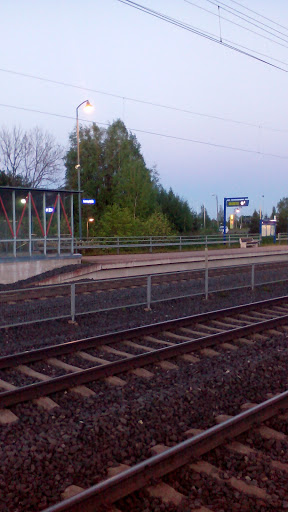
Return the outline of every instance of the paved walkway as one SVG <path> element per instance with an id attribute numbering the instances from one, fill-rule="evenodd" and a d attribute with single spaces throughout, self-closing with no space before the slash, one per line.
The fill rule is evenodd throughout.
<path id="1" fill-rule="evenodd" d="M 188 260 L 192 258 L 201 258 L 205 257 L 205 250 L 160 252 L 135 254 L 118 254 L 108 255 L 86 256 L 82 256 L 82 262 L 105 264 L 121 263 L 122 264 L 136 262 L 142 262 L 167 261 Z M 273 245 L 241 249 L 241 248 L 209 249 L 209 258 L 213 256 L 221 256 L 228 257 L 232 255 L 256 253 L 278 252 L 287 251 L 287 245 L 278 245 Z"/>

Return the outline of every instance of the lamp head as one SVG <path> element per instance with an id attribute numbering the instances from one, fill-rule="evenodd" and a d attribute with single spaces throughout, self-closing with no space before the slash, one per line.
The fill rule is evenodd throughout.
<path id="1" fill-rule="evenodd" d="M 90 218 L 89 217 L 88 222 L 94 222 L 94 218 Z"/>
<path id="2" fill-rule="evenodd" d="M 93 105 L 88 101 L 90 100 L 87 100 L 83 108 L 86 113 L 90 113 L 93 109 Z"/>

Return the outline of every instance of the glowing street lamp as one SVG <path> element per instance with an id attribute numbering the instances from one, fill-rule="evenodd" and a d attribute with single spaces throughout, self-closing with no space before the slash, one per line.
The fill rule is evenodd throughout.
<path id="1" fill-rule="evenodd" d="M 79 125 L 78 110 L 81 106 L 85 104 L 84 108 L 85 112 L 90 113 L 93 108 L 93 107 L 89 101 L 90 100 L 86 100 L 81 103 L 80 103 L 76 109 L 76 124 L 77 146 L 77 164 L 75 167 L 77 171 L 78 175 L 78 196 L 79 218 L 79 237 L 81 240 L 82 236 L 82 228 L 81 207 L 81 194 L 80 189 L 81 191 L 80 174 L 80 156 L 79 135 Z"/>
<path id="2" fill-rule="evenodd" d="M 94 221 L 95 219 L 93 218 L 89 218 L 87 221 L 87 238 L 88 240 L 89 232 L 89 223 L 95 222 Z"/>

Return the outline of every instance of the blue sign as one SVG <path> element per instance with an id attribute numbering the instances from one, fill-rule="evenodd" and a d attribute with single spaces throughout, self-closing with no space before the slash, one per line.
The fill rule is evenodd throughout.
<path id="1" fill-rule="evenodd" d="M 47 207 L 45 210 L 46 213 L 52 213 L 53 211 L 53 207 Z"/>
<path id="2" fill-rule="evenodd" d="M 95 204 L 96 202 L 96 200 L 94 199 L 82 199 L 82 204 Z"/>

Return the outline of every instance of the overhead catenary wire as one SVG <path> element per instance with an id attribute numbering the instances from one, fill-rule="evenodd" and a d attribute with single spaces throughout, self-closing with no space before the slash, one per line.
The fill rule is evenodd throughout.
<path id="1" fill-rule="evenodd" d="M 258 12 L 251 9 L 246 6 L 235 0 L 230 0 L 230 2 L 231 2 L 238 5 L 247 10 L 268 21 L 269 21 L 274 24 L 288 31 L 288 28 L 276 22 L 270 18 L 265 16 Z"/>
<path id="2" fill-rule="evenodd" d="M 179 20 L 170 17 L 161 13 L 148 8 L 131 0 L 116 0 L 119 2 L 143 12 L 171 24 L 188 31 L 213 42 L 221 45 L 221 46 L 232 50 L 262 63 L 287 73 L 288 71 L 280 66 L 261 58 L 252 53 L 240 49 L 240 47 L 234 46 L 218 39 L 212 36 L 208 35 L 203 30 L 197 29 Z"/>
<path id="3" fill-rule="evenodd" d="M 288 155 L 280 155 L 272 153 L 266 153 L 250 149 L 222 144 L 212 143 L 212 142 L 176 136 L 168 134 L 165 134 L 148 130 L 138 129 L 140 128 L 127 127 L 130 131 L 151 135 L 164 138 L 187 142 L 223 149 L 245 153 L 282 159 L 286 160 L 288 159 Z M 72 116 L 44 111 L 41 110 L 0 103 L 0 107 L 13 109 L 36 113 L 43 115 L 47 115 L 71 120 L 75 121 L 75 118 Z M 79 121 L 91 124 L 96 123 L 95 121 L 83 119 L 79 119 Z M 96 121 L 98 125 L 108 126 L 111 124 Z"/>
<path id="4" fill-rule="evenodd" d="M 193 115 L 215 120 L 259 129 L 259 124 L 234 119 L 205 113 L 163 104 L 131 97 L 91 88 L 86 87 L 57 80 L 46 78 L 39 76 L 7 69 L 0 68 L 0 72 L 14 75 L 26 78 L 33 79 L 53 84 L 85 91 L 112 97 L 119 99 L 123 102 L 123 100 L 151 106 Z M 266 131 L 288 133 L 288 129 L 284 129 L 266 126 L 261 125 L 261 128 Z"/>
<path id="5" fill-rule="evenodd" d="M 288 46 L 283 44 L 253 30 L 248 28 L 241 24 L 237 23 L 222 15 L 222 19 L 229 23 L 241 28 L 260 37 L 273 43 L 281 46 L 288 49 Z M 184 2 L 189 4 L 212 15 L 218 17 L 220 6 L 221 2 L 216 2 L 209 0 L 205 0 L 218 8 L 218 13 L 213 12 L 208 9 L 204 8 L 193 2 L 189 0 L 184 0 Z M 288 43 L 288 39 L 283 39 L 278 36 L 271 33 L 274 36 Z M 221 9 L 226 11 L 235 16 L 238 16 L 226 9 L 221 6 Z M 257 25 L 252 23 L 254 25 L 266 32 L 270 33 L 270 32 Z M 247 20 L 243 20 L 247 23 L 251 23 Z M 233 43 L 238 45 L 239 47 L 238 43 Z M 259 53 L 255 52 L 253 49 L 254 53 Z"/>
<path id="6" fill-rule="evenodd" d="M 231 40 L 227 38 L 223 38 L 221 33 L 221 40 L 220 42 L 226 41 L 226 42 L 249 51 L 252 51 L 257 55 L 268 58 L 272 61 L 277 62 L 281 64 L 283 64 L 288 67 L 288 63 L 280 59 L 278 59 L 266 53 L 260 52 L 245 46 L 237 42 Z M 206 12 L 214 16 L 218 16 L 215 13 L 203 7 L 202 7 L 195 3 L 190 0 L 184 0 L 184 2 L 196 7 L 201 10 Z M 208 34 L 214 37 L 216 37 L 216 35 L 210 32 L 204 31 Z M 216 5 L 219 7 L 218 3 L 219 4 L 223 3 L 218 1 Z M 222 18 L 228 20 L 226 21 L 231 21 L 224 18 Z"/>
<path id="7" fill-rule="evenodd" d="M 221 9 L 244 21 L 244 22 L 254 26 L 278 39 L 288 43 L 287 37 L 288 37 L 283 34 L 285 38 L 283 38 L 277 35 L 266 29 L 259 26 L 258 24 L 246 19 L 239 15 L 232 12 L 231 10 L 221 6 Z M 224 20 L 230 23 L 259 36 L 275 44 L 277 44 L 286 48 L 287 48 L 287 46 L 282 44 L 277 41 L 272 41 L 274 40 L 242 25 L 238 23 L 232 21 L 225 17 L 223 17 Z M 213 5 L 217 7 L 219 7 L 218 3 L 221 3 L 219 2 L 215 2 L 212 0 L 205 0 L 208 2 Z M 187 3 L 191 3 L 187 0 L 183 0 Z M 215 14 L 210 11 L 206 11 L 212 13 L 210 14 Z"/>
<path id="8" fill-rule="evenodd" d="M 274 28 L 269 25 L 258 20 L 254 17 L 248 15 L 239 10 L 234 8 L 229 5 L 228 5 L 221 0 L 217 0 L 217 5 L 223 6 L 228 8 L 228 9 L 244 16 L 248 19 L 254 20 L 258 25 L 262 25 L 284 36 L 284 37 L 288 37 L 288 34 L 285 34 L 281 31 Z M 274 22 L 271 19 L 271 23 L 275 23 L 277 26 L 278 24 Z M 262 15 L 257 13 L 257 17 Z M 284 27 L 283 28 L 288 31 L 288 28 Z M 251 11 L 255 13 L 257 12 L 255 11 Z M 263 17 L 267 20 L 268 18 Z M 210 0 L 205 0 L 208 1 Z"/>

